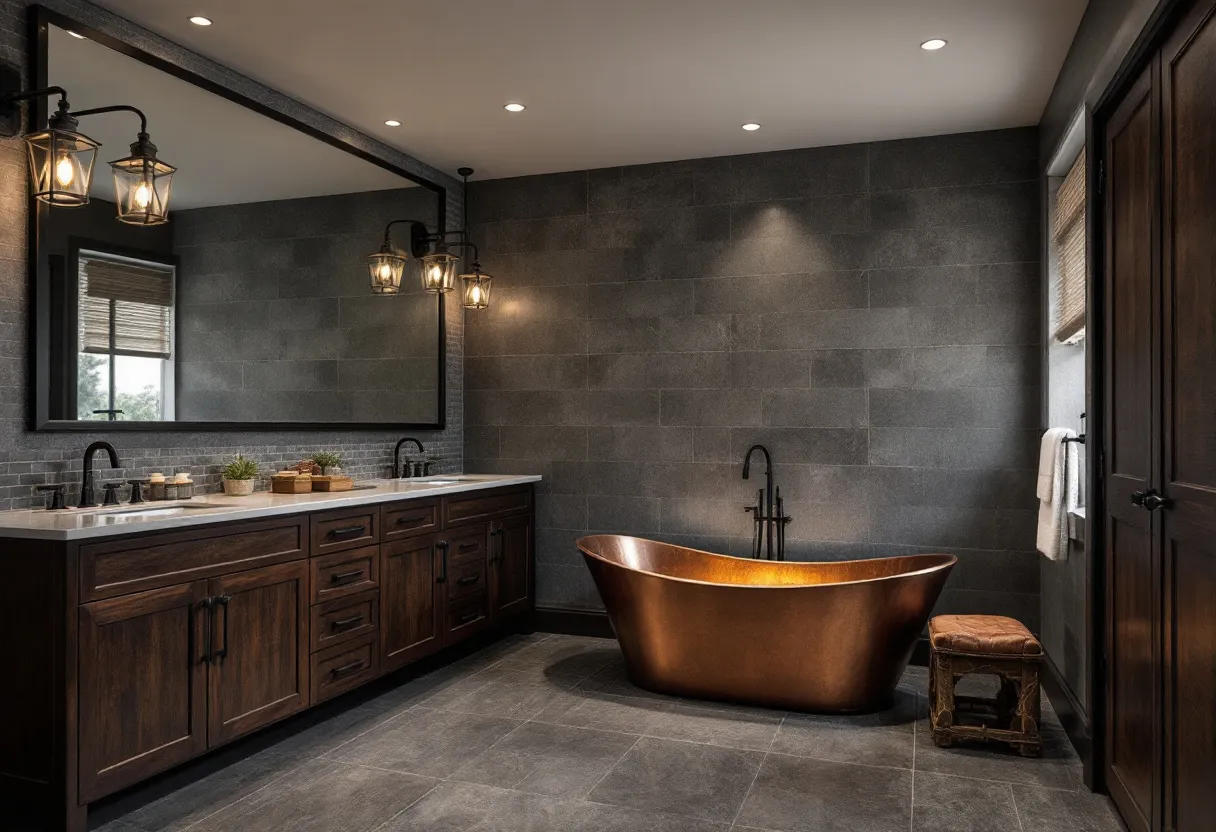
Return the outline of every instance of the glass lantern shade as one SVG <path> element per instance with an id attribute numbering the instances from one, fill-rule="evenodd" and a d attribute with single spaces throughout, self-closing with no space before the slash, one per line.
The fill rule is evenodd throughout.
<path id="1" fill-rule="evenodd" d="M 424 291 L 432 293 L 446 293 L 452 291 L 455 285 L 456 270 L 460 258 L 445 251 L 439 251 L 434 253 L 425 255 L 421 258 L 422 264 L 422 280 Z"/>
<path id="2" fill-rule="evenodd" d="M 372 292 L 376 294 L 397 294 L 400 290 L 401 281 L 407 259 L 402 255 L 394 251 L 386 244 L 380 251 L 368 257 L 369 272 Z"/>
<path id="3" fill-rule="evenodd" d="M 98 143 L 80 133 L 69 130 L 51 128 L 25 137 L 34 198 L 53 206 L 81 206 L 89 203 L 89 192 Z"/>
<path id="4" fill-rule="evenodd" d="M 110 163 L 113 173 L 118 219 L 124 223 L 149 226 L 166 223 L 173 175 L 177 169 L 156 159 L 154 155 L 143 155 L 134 151 L 137 145 L 133 145 L 133 156 Z"/>
<path id="5" fill-rule="evenodd" d="M 483 274 L 476 269 L 473 273 L 460 276 L 463 284 L 462 299 L 462 305 L 469 309 L 483 309 L 489 306 L 492 276 Z"/>

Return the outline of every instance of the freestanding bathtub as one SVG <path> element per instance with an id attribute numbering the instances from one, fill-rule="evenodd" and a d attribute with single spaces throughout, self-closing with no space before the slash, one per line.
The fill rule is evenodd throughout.
<path id="1" fill-rule="evenodd" d="M 956 558 L 948 553 L 842 562 L 780 562 L 729 557 L 629 536 L 593 535 L 577 541 L 600 592 L 621 647 L 630 679 L 637 685 L 658 692 L 816 712 L 865 712 L 886 708 Z"/>

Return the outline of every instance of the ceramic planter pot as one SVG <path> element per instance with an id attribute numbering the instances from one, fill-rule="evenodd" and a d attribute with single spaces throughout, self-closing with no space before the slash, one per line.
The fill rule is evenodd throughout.
<path id="1" fill-rule="evenodd" d="M 224 492 L 226 496 L 247 496 L 253 494 L 256 481 L 255 479 L 236 480 L 224 479 L 223 484 Z"/>

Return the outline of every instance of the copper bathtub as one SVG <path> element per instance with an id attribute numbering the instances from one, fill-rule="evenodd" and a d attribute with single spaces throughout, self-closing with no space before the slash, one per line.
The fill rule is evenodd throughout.
<path id="1" fill-rule="evenodd" d="M 597 535 L 582 538 L 577 543 L 595 580 L 623 652 L 629 677 L 636 685 L 658 692 L 816 712 L 866 712 L 886 708 L 956 558 L 948 553 L 840 562 L 780 562 L 735 558 L 627 536 Z"/>

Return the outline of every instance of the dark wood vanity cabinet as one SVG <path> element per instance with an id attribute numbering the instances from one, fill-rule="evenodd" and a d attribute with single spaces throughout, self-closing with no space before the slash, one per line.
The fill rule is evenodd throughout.
<path id="1" fill-rule="evenodd" d="M 0 691 L 4 712 L 27 717 L 20 725 L 0 731 L 0 799 L 31 803 L 46 815 L 45 829 L 85 830 L 87 804 L 492 627 L 518 622 L 533 608 L 533 495 L 530 485 L 244 521 L 75 542 L 0 539 L 0 648 L 19 662 Z"/>

